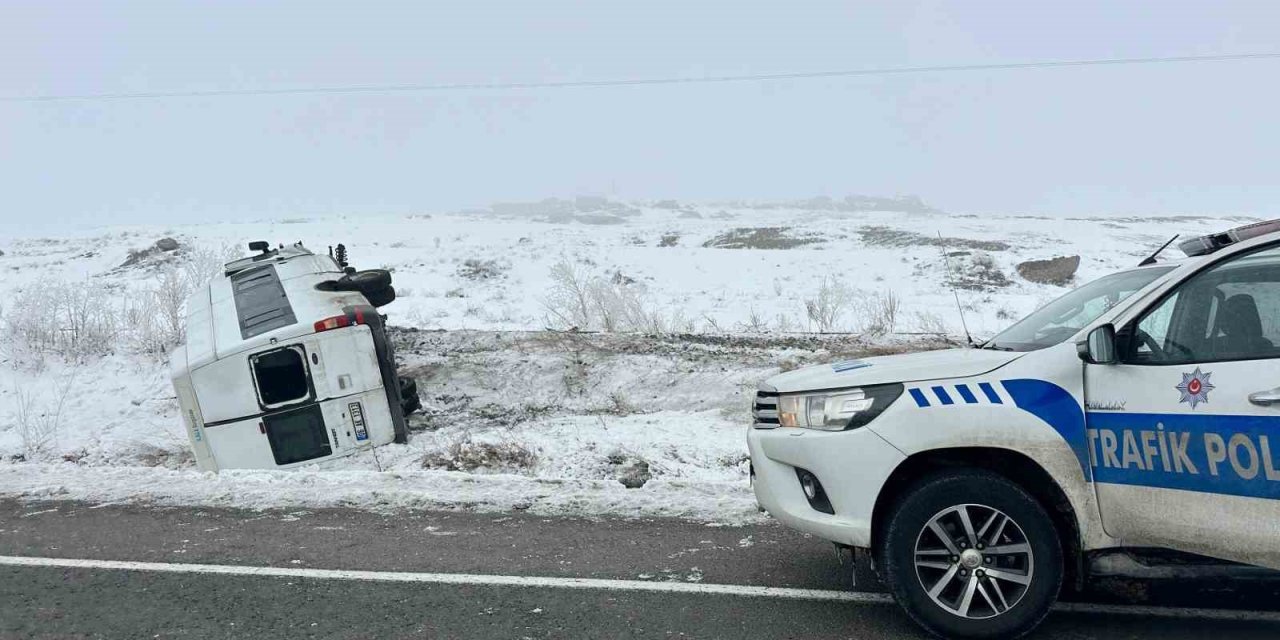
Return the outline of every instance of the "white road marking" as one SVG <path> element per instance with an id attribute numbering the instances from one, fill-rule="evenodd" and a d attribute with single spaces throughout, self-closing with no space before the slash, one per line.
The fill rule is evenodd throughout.
<path id="1" fill-rule="evenodd" d="M 52 509 L 48 509 L 39 511 L 25 513 L 20 516 L 22 518 L 26 518 L 44 514 L 57 512 L 58 511 L 57 507 Z"/>
<path id="2" fill-rule="evenodd" d="M 337 580 L 542 588 L 556 588 L 740 596 L 850 603 L 868 605 L 892 604 L 892 598 L 886 594 L 828 590 L 701 583 L 474 574 L 401 572 L 175 563 L 11 556 L 0 556 L 0 566 L 128 571 L 256 577 L 280 577 Z M 1271 622 L 1280 622 L 1280 611 L 1239 610 L 1071 603 L 1059 603 L 1053 608 L 1057 612 L 1146 616 L 1168 618 Z"/>
<path id="3" fill-rule="evenodd" d="M 281 577 L 341 580 L 548 588 L 558 588 L 722 595 L 882 604 L 892 602 L 887 595 L 826 590 L 680 582 L 655 582 L 627 580 L 443 573 L 426 573 L 221 565 L 7 556 L 0 556 L 0 566 L 38 567 L 113 570 L 262 577 Z"/>

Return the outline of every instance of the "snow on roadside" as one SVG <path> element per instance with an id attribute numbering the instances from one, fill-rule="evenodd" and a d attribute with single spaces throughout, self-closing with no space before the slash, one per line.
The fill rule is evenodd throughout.
<path id="1" fill-rule="evenodd" d="M 31 500 L 76 500 L 99 504 L 118 503 L 164 506 L 227 507 L 254 509 L 298 507 L 321 508 L 352 508 L 375 511 L 428 510 L 523 511 L 540 515 L 593 515 L 641 518 L 670 517 L 728 524 L 745 524 L 761 518 L 746 482 L 654 480 L 641 489 L 628 489 L 614 481 L 534 478 L 517 475 L 493 475 L 438 471 L 304 470 L 289 472 L 263 471 L 226 471 L 215 473 L 147 467 L 94 467 L 65 463 L 0 463 L 0 496 Z"/>
<path id="2" fill-rule="evenodd" d="M 849 336 L 766 338 L 655 337 L 598 334 L 569 337 L 541 332 L 418 332 L 392 331 L 404 372 L 419 379 L 427 412 L 412 417 L 410 443 L 388 446 L 295 471 L 227 471 L 213 475 L 194 471 L 168 382 L 156 362 L 116 354 L 77 366 L 50 362 L 41 370 L 0 368 L 0 399 L 12 405 L 15 387 L 49 413 L 61 401 L 55 437 L 29 459 L 23 452 L 19 424 L 0 429 L 0 496 L 32 500 L 57 499 L 166 505 L 265 507 L 345 507 L 380 510 L 419 509 L 527 510 L 546 515 L 605 515 L 629 517 L 677 517 L 707 522 L 740 523 L 758 517 L 749 488 L 745 437 L 754 382 L 778 370 L 780 361 L 821 361 L 868 349 L 868 344 Z M 528 459 L 506 460 L 482 449 L 453 460 L 458 442 L 528 453 Z M 640 464 L 652 479 L 630 490 L 619 481 L 624 470 Z M 584 383 L 566 381 L 566 373 L 581 371 Z"/>
<path id="3" fill-rule="evenodd" d="M 395 326 L 425 330 L 401 332 L 397 351 L 408 374 L 417 379 L 427 411 L 413 419 L 412 441 L 293 472 L 195 472 L 163 360 L 120 343 L 107 355 L 65 361 L 52 357 L 32 361 L 0 348 L 0 497 L 260 508 L 288 506 L 518 510 L 549 514 L 682 517 L 715 522 L 744 522 L 758 516 L 748 486 L 744 433 L 755 383 L 784 368 L 887 350 L 937 347 L 914 343 L 920 336 L 814 337 L 805 310 L 825 278 L 835 278 L 864 294 L 893 292 L 901 304 L 894 331 L 959 334 L 960 325 L 942 256 L 944 246 L 962 276 L 980 276 L 959 293 L 974 335 L 989 335 L 1067 288 L 1027 282 L 1015 272 L 1019 261 L 1080 254 L 1079 283 L 1131 265 L 1175 232 L 1188 236 L 1224 230 L 1248 220 L 1226 216 L 1045 218 L 1033 216 L 952 216 L 931 210 L 852 211 L 803 205 L 616 203 L 588 199 L 586 213 L 565 202 L 452 214 L 72 229 L 57 238 L 0 237 L 0 291 L 10 315 L 17 291 L 41 295 L 47 282 L 79 283 L 123 304 L 154 288 L 165 256 L 210 257 L 251 240 L 305 243 L 316 251 L 341 241 L 350 247 L 354 266 L 392 268 L 400 298 L 385 309 Z M 684 321 L 680 327 L 702 335 L 658 337 L 546 333 L 552 267 L 563 261 L 593 278 L 639 290 L 647 312 Z M 653 478 L 636 490 L 622 487 L 619 472 L 640 465 Z M 832 328 L 857 332 L 865 320 L 854 304 Z M 183 251 L 155 253 L 157 239 L 175 237 Z"/>

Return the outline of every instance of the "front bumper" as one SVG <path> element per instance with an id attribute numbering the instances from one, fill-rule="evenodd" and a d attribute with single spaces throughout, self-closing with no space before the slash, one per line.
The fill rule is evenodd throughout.
<path id="1" fill-rule="evenodd" d="M 748 444 L 754 475 L 752 484 L 758 504 L 785 525 L 833 542 L 858 547 L 870 547 L 872 516 L 877 496 L 892 472 L 906 457 L 869 428 L 838 432 L 826 432 L 796 428 L 752 429 L 748 433 Z M 798 467 L 814 474 L 822 484 L 835 513 L 827 514 L 813 508 L 805 497 L 796 473 Z"/>

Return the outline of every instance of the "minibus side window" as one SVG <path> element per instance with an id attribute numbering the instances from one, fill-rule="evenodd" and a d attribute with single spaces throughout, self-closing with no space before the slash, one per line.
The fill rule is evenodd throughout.
<path id="1" fill-rule="evenodd" d="M 266 408 L 270 408 L 310 400 L 311 394 L 304 350 L 296 345 L 252 356 L 250 361 L 261 404 Z"/>

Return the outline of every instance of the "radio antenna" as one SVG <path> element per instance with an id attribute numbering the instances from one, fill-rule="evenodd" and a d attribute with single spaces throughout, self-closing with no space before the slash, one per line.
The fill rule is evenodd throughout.
<path id="1" fill-rule="evenodd" d="M 1162 245 L 1152 254 L 1140 262 L 1138 266 L 1145 266 L 1157 263 L 1156 259 L 1158 255 L 1178 238 L 1181 234 L 1176 234 L 1168 241 Z"/>
<path id="2" fill-rule="evenodd" d="M 953 294 L 966 340 L 969 345 L 973 346 L 974 342 L 968 330 L 962 306 L 960 302 L 957 289 L 952 279 L 953 273 L 946 246 L 945 240 L 940 232 L 938 232 L 939 244 L 942 253 L 947 274 L 946 281 Z"/>

